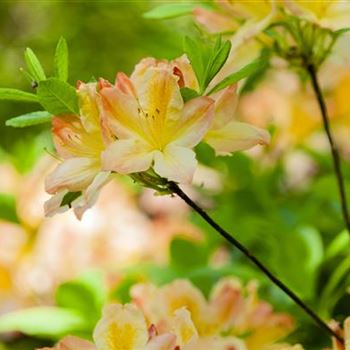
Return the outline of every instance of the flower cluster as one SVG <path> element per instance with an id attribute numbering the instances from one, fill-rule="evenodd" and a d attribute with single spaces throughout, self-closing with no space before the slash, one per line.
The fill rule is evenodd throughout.
<path id="1" fill-rule="evenodd" d="M 232 85 L 211 96 L 199 96 L 185 102 L 181 94 L 181 88 L 198 89 L 198 83 L 186 55 L 171 62 L 159 61 L 152 58 L 143 59 L 136 67 L 130 78 L 123 73 L 118 73 L 114 85 L 102 79 L 97 83 L 79 83 L 77 91 L 79 98 L 80 115 L 60 115 L 53 119 L 53 136 L 58 155 L 63 161 L 46 180 L 46 190 L 54 196 L 46 203 L 45 210 L 49 216 L 72 207 L 79 218 L 94 203 L 100 188 L 111 179 L 112 173 L 131 174 L 146 172 L 152 169 L 159 177 L 180 183 L 190 183 L 197 165 L 196 156 L 193 148 L 203 140 L 213 147 L 218 155 L 228 154 L 234 151 L 247 149 L 257 144 L 265 144 L 269 142 L 269 136 L 266 131 L 235 120 L 235 109 L 237 102 L 236 86 Z"/>
<path id="2" fill-rule="evenodd" d="M 98 323 L 94 331 L 94 344 L 77 338 L 69 337 L 64 339 L 57 345 L 56 349 L 64 349 L 77 350 L 86 349 L 109 350 L 201 350 L 252 350 L 273 349 L 274 343 L 289 333 L 293 327 L 293 322 L 288 315 L 274 313 L 271 306 L 267 303 L 259 300 L 256 293 L 256 287 L 254 283 L 243 288 L 237 280 L 230 278 L 225 278 L 218 282 L 212 292 L 208 302 L 201 292 L 186 280 L 177 280 L 165 286 L 158 288 L 150 284 L 142 284 L 134 286 L 131 292 L 133 303 L 124 305 L 116 304 L 107 306 L 104 310 L 102 318 Z"/>

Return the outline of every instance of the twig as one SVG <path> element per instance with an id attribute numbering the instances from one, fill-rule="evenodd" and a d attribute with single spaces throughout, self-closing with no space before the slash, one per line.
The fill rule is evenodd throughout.
<path id="1" fill-rule="evenodd" d="M 317 99 L 321 113 L 323 122 L 324 129 L 326 133 L 331 150 L 333 165 L 334 170 L 338 186 L 340 198 L 342 212 L 344 223 L 350 235 L 350 218 L 349 214 L 345 188 L 344 179 L 342 172 L 340 159 L 339 152 L 335 143 L 330 126 L 328 113 L 326 104 L 318 81 L 317 74 L 315 67 L 311 64 L 307 65 L 307 70 L 311 80 L 313 89 Z"/>
<path id="2" fill-rule="evenodd" d="M 172 192 L 176 194 L 190 206 L 195 211 L 229 243 L 235 247 L 240 251 L 253 263 L 277 286 L 285 293 L 299 306 L 322 328 L 344 345 L 344 339 L 327 325 L 321 318 L 278 278 L 255 256 L 243 245 L 233 237 L 216 222 L 199 206 L 181 190 L 177 184 L 173 182 L 169 182 L 168 187 Z"/>

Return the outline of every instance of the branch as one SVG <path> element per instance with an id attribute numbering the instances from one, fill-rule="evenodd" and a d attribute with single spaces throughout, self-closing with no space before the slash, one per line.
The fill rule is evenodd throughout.
<path id="1" fill-rule="evenodd" d="M 344 345 L 344 339 L 327 325 L 324 321 L 291 290 L 281 281 L 255 256 L 243 245 L 225 230 L 216 222 L 199 206 L 181 190 L 177 184 L 173 182 L 169 182 L 168 185 L 169 190 L 176 194 L 190 206 L 195 211 L 231 245 L 237 248 L 242 253 L 277 286 L 285 293 L 310 317 L 320 326 L 320 328 L 326 331 Z"/>
<path id="2" fill-rule="evenodd" d="M 342 172 L 340 159 L 339 152 L 335 143 L 330 126 L 328 113 L 326 104 L 318 81 L 317 74 L 316 70 L 314 65 L 310 64 L 307 67 L 307 71 L 310 77 L 312 84 L 312 86 L 318 102 L 322 117 L 324 129 L 326 133 L 331 150 L 333 165 L 339 191 L 342 213 L 343 219 L 348 232 L 350 233 L 350 219 L 347 201 L 345 188 L 344 179 Z"/>

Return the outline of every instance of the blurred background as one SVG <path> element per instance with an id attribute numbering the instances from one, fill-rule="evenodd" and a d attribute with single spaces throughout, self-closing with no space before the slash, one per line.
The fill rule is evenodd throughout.
<path id="1" fill-rule="evenodd" d="M 44 219 L 43 204 L 48 197 L 44 190 L 44 177 L 55 167 L 55 159 L 46 151 L 52 149 L 49 125 L 20 129 L 5 127 L 5 120 L 35 110 L 33 105 L 1 101 L 0 108 L 0 315 L 6 315 L 15 310 L 52 305 L 64 306 L 72 300 L 64 294 L 68 284 L 78 286 L 87 304 L 79 306 L 86 311 L 90 293 L 104 293 L 106 300 L 128 301 L 130 286 L 139 281 L 151 281 L 160 285 L 179 277 L 187 277 L 207 295 L 215 282 L 222 276 L 233 275 L 245 282 L 255 279 L 260 284 L 259 294 L 279 310 L 292 314 L 297 320 L 297 328 L 289 339 L 303 343 L 307 349 L 318 349 L 327 344 L 327 338 L 295 307 L 293 303 L 273 286 L 236 251 L 230 248 L 177 198 L 153 196 L 152 191 L 141 189 L 126 178 L 118 178 L 103 190 L 96 206 L 87 212 L 80 223 L 71 212 Z M 236 117 L 269 129 L 272 135 L 271 146 L 217 159 L 206 144 L 196 148 L 200 164 L 193 187 L 184 189 L 214 216 L 216 220 L 246 245 L 325 319 L 343 320 L 350 312 L 350 271 L 349 238 L 344 228 L 328 146 L 322 131 L 319 114 L 309 87 L 277 60 L 256 84 L 246 85 Z M 198 31 L 190 16 L 165 21 L 144 19 L 141 15 L 156 5 L 153 1 L 132 1 L 97 2 L 12 1 L 0 3 L 0 86 L 30 91 L 31 87 L 18 69 L 24 65 L 23 53 L 26 47 L 32 47 L 47 71 L 53 70 L 53 55 L 59 36 L 65 37 L 69 45 L 70 61 L 70 83 L 101 77 L 113 81 L 117 71 L 131 73 L 134 65 L 142 58 L 148 56 L 171 59 L 181 55 L 183 36 Z M 91 325 L 77 331 L 67 314 L 50 314 L 40 309 L 32 314 L 19 314 L 0 323 L 0 349 L 30 349 L 51 344 L 61 336 L 72 332 L 87 337 L 99 315 L 98 303 L 95 311 L 90 309 Z M 350 154 L 348 92 L 350 88 L 349 41 L 345 39 L 338 44 L 339 53 L 327 63 L 321 73 L 337 139 L 341 149 L 346 185 L 349 190 Z"/>

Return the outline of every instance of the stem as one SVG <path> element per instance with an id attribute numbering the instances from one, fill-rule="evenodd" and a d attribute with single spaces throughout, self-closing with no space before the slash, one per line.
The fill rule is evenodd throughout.
<path id="1" fill-rule="evenodd" d="M 331 150 L 333 165 L 339 191 L 342 213 L 343 219 L 348 232 L 350 233 L 350 218 L 349 214 L 345 188 L 344 179 L 342 172 L 340 159 L 339 152 L 335 143 L 330 126 L 328 113 L 326 104 L 318 81 L 317 74 L 316 70 L 314 65 L 310 64 L 306 67 L 311 80 L 313 89 L 317 99 L 321 113 L 323 122 L 324 129 L 326 133 Z"/>
<path id="2" fill-rule="evenodd" d="M 168 187 L 173 193 L 175 193 L 191 207 L 195 211 L 212 227 L 228 242 L 239 250 L 266 275 L 269 279 L 285 293 L 299 306 L 324 330 L 334 337 L 344 345 L 344 339 L 333 330 L 310 308 L 292 291 L 282 282 L 255 256 L 243 245 L 225 230 L 216 222 L 199 206 L 181 190 L 177 184 L 173 182 L 169 182 Z"/>

